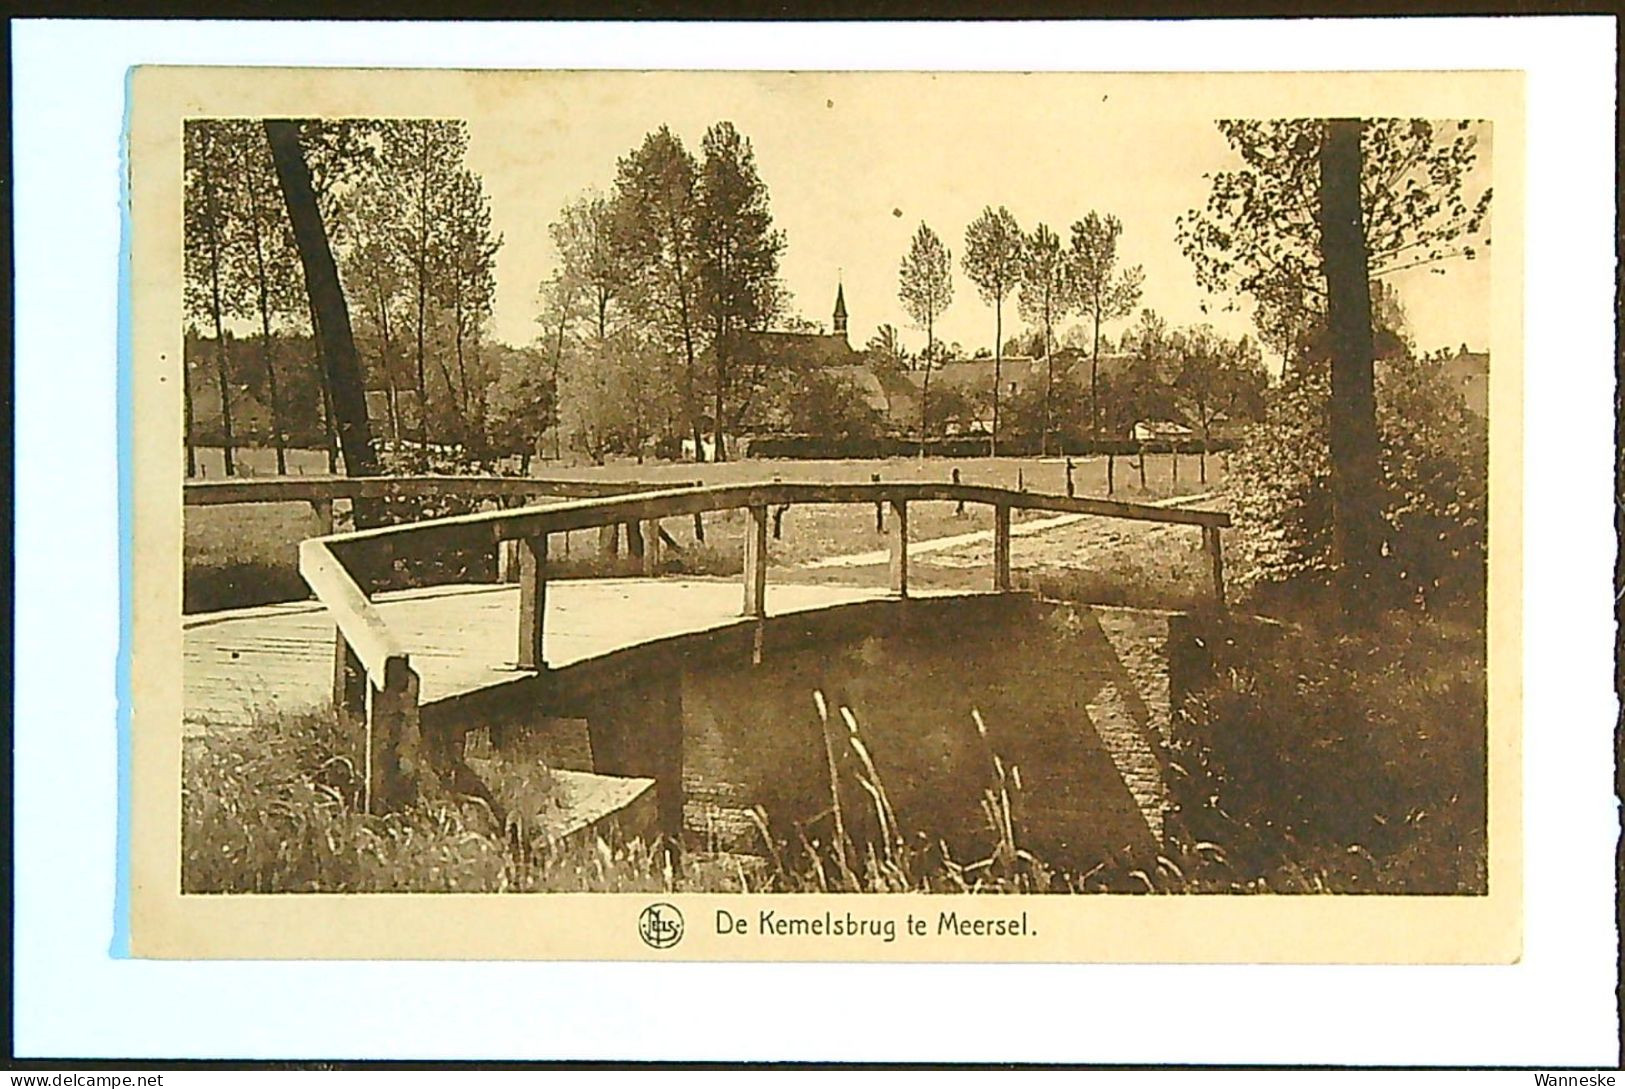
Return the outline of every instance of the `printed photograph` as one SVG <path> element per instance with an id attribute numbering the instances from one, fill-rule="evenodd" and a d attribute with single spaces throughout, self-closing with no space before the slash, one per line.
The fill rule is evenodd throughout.
<path id="1" fill-rule="evenodd" d="M 179 566 L 179 775 L 178 812 L 181 898 L 353 893 L 582 893 L 836 893 L 1485 897 L 1490 891 L 1490 522 L 1491 369 L 1522 365 L 1493 351 L 1492 241 L 1522 210 L 1503 206 L 1493 121 L 1483 114 L 1303 115 L 1285 92 L 1233 113 L 1194 76 L 905 73 L 439 73 L 437 107 L 306 114 L 184 112 L 168 165 L 136 158 L 132 202 L 140 213 L 143 169 L 175 174 L 178 218 L 167 406 L 133 426 L 161 432 L 180 554 L 136 563 Z M 642 920 L 644 944 L 678 940 L 658 910 Z"/>

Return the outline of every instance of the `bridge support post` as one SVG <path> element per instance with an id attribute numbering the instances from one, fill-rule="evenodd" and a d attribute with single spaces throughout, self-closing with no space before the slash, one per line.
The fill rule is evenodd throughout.
<path id="1" fill-rule="evenodd" d="M 644 522 L 643 540 L 642 571 L 649 578 L 658 574 L 661 560 L 662 548 L 660 519 L 652 519 Z"/>
<path id="2" fill-rule="evenodd" d="M 768 510 L 765 506 L 749 507 L 750 520 L 746 528 L 746 536 L 744 544 L 744 615 L 759 618 L 766 617 L 765 598 L 768 546 L 767 530 Z"/>
<path id="3" fill-rule="evenodd" d="M 369 704 L 366 719 L 364 804 L 368 813 L 383 813 L 400 807 L 410 800 L 416 788 L 414 763 L 407 755 L 416 744 L 419 722 L 419 678 L 404 656 L 387 660 L 383 687 L 369 683 Z"/>
<path id="4" fill-rule="evenodd" d="M 908 536 L 907 503 L 903 500 L 892 500 L 891 505 L 893 515 L 890 539 L 890 586 L 892 591 L 902 597 L 908 597 Z"/>
<path id="5" fill-rule="evenodd" d="M 518 582 L 519 577 L 519 566 L 518 544 L 517 540 L 505 540 L 499 542 L 497 548 L 497 582 L 510 584 Z"/>
<path id="6" fill-rule="evenodd" d="M 619 525 L 615 523 L 599 526 L 598 535 L 598 550 L 600 557 L 619 557 Z"/>
<path id="7" fill-rule="evenodd" d="M 335 710 L 344 716 L 360 719 L 366 714 L 367 679 L 363 665 L 352 649 L 341 631 L 335 630 L 335 648 L 333 702 Z"/>
<path id="8" fill-rule="evenodd" d="M 1008 592 L 1011 588 L 1011 510 L 1008 505 L 994 505 L 994 530 L 993 553 L 994 574 L 993 583 L 996 592 Z"/>
<path id="9" fill-rule="evenodd" d="M 334 532 L 333 501 L 330 499 L 317 499 L 309 501 L 315 516 L 317 527 L 317 536 L 328 536 Z"/>
<path id="10" fill-rule="evenodd" d="M 548 539 L 546 535 L 518 540 L 520 598 L 518 640 L 516 664 L 520 670 L 544 670 L 543 646 L 546 596 L 546 570 L 548 547 Z"/>
<path id="11" fill-rule="evenodd" d="M 1204 546 L 1210 561 L 1212 585 L 1215 601 L 1220 608 L 1226 607 L 1226 596 L 1220 528 L 1212 525 L 1204 525 L 1202 529 Z"/>
<path id="12" fill-rule="evenodd" d="M 586 716 L 593 772 L 609 775 L 646 777 L 655 780 L 660 830 L 670 846 L 679 847 L 683 830 L 684 792 L 683 780 L 685 731 L 683 722 L 682 667 L 678 660 L 665 661 L 638 680 L 598 696 Z"/>

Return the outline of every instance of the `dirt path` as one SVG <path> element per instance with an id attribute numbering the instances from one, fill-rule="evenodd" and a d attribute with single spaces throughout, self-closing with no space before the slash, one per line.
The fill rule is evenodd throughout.
<path id="1" fill-rule="evenodd" d="M 948 566 L 962 566 L 974 562 L 983 562 L 991 553 L 992 530 L 979 530 L 963 534 L 910 542 L 908 552 L 910 559 L 928 554 L 946 553 L 933 561 Z M 1108 523 L 1114 526 L 1131 526 L 1136 530 L 1145 530 L 1148 525 L 1111 519 L 1099 519 L 1089 514 L 1066 514 L 1013 524 L 1011 528 L 1011 538 L 1036 537 L 1093 519 L 1097 524 Z M 852 567 L 866 567 L 889 562 L 889 550 L 881 549 L 830 556 L 796 565 L 806 570 Z M 1214 498 L 1213 492 L 1161 500 L 1147 504 L 1154 507 L 1195 507 Z M 961 563 L 957 554 L 969 553 L 968 559 Z M 1116 535 L 1108 534 L 1108 543 L 1119 539 Z M 1012 563 L 1018 549 L 1012 544 Z"/>

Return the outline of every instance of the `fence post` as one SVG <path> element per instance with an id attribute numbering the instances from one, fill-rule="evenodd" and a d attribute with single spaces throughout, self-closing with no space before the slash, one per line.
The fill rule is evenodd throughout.
<path id="1" fill-rule="evenodd" d="M 522 670 L 544 670 L 543 642 L 546 604 L 546 569 L 549 538 L 545 535 L 523 538 L 518 541 L 520 599 L 516 667 Z"/>
<path id="2" fill-rule="evenodd" d="M 693 515 L 693 532 L 696 542 L 704 543 L 705 539 L 703 516 L 702 512 L 696 511 Z"/>
<path id="3" fill-rule="evenodd" d="M 333 705 L 340 714 L 359 719 L 366 714 L 367 678 L 362 664 L 351 648 L 341 631 L 335 628 L 335 648 L 333 694 Z"/>
<path id="4" fill-rule="evenodd" d="M 902 597 L 908 597 L 908 525 L 906 500 L 894 499 L 891 503 L 893 518 L 893 524 L 890 540 L 890 589 Z"/>
<path id="5" fill-rule="evenodd" d="M 1008 592 L 1011 588 L 1011 541 L 1010 537 L 1011 517 L 1011 508 L 1007 505 L 999 504 L 994 506 L 994 589 L 999 592 Z"/>
<path id="6" fill-rule="evenodd" d="M 765 617 L 765 596 L 768 548 L 767 537 L 767 521 L 768 509 L 764 506 L 754 506 L 749 509 L 750 518 L 747 524 L 744 552 L 744 615 L 760 618 Z"/>
<path id="7" fill-rule="evenodd" d="M 1074 471 L 1074 464 L 1073 460 L 1070 456 L 1066 458 L 1065 467 L 1065 489 L 1066 495 L 1070 498 L 1075 496 Z"/>
<path id="8" fill-rule="evenodd" d="M 875 514 L 876 532 L 881 533 L 885 531 L 884 512 L 884 507 L 883 502 L 877 500 L 875 506 Z M 880 483 L 881 478 L 879 473 L 871 473 L 871 483 L 877 484 Z"/>
<path id="9" fill-rule="evenodd" d="M 1205 524 L 1202 528 L 1205 548 L 1210 559 L 1212 584 L 1215 601 L 1223 609 L 1226 604 L 1226 597 L 1220 527 Z"/>
<path id="10" fill-rule="evenodd" d="M 409 800 L 415 788 L 402 754 L 415 739 L 419 718 L 419 679 L 406 658 L 402 656 L 387 661 L 383 687 L 369 684 L 369 705 L 366 726 L 364 805 L 368 813 L 380 813 L 397 808 Z"/>
<path id="11" fill-rule="evenodd" d="M 953 467 L 951 474 L 951 483 L 957 486 L 961 484 L 961 473 L 959 467 Z M 963 517 L 965 514 L 965 507 L 963 499 L 956 500 L 955 517 Z"/>
<path id="12" fill-rule="evenodd" d="M 1108 458 L 1107 466 L 1108 472 L 1107 482 L 1108 486 L 1107 491 L 1108 496 L 1114 495 L 1115 485 L 1114 479 L 1115 471 L 1115 454 L 1112 450 L 1108 450 L 1107 454 Z"/>

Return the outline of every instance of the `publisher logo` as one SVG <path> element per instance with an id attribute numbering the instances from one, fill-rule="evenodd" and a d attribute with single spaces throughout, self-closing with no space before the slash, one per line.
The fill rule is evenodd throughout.
<path id="1" fill-rule="evenodd" d="M 681 940 L 684 930 L 683 918 L 677 907 L 664 903 L 656 903 L 645 908 L 640 915 L 638 923 L 638 932 L 643 941 L 652 948 L 665 949 L 674 946 Z"/>

